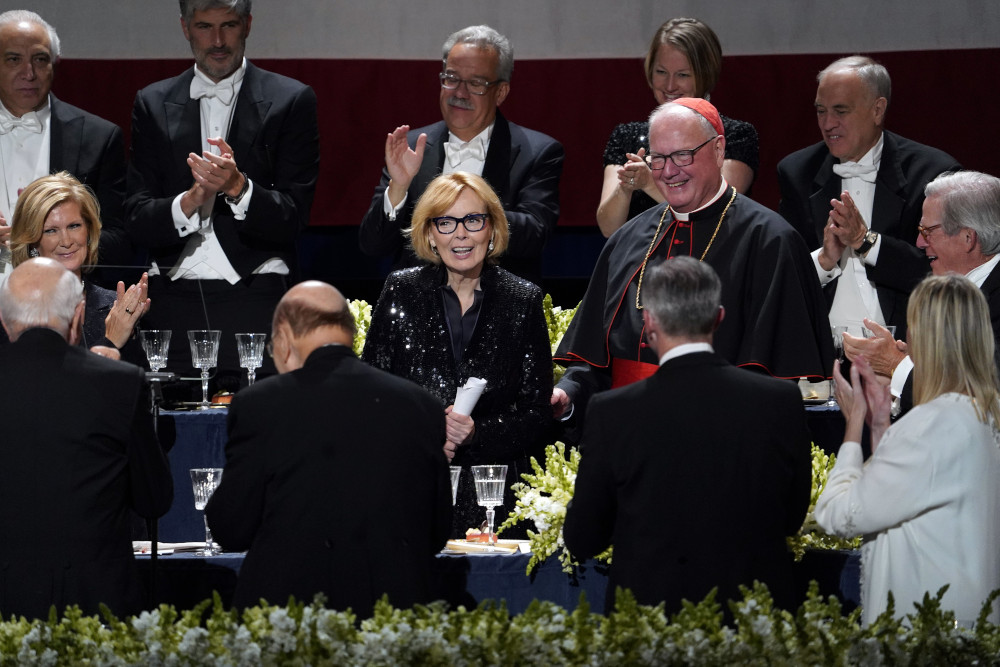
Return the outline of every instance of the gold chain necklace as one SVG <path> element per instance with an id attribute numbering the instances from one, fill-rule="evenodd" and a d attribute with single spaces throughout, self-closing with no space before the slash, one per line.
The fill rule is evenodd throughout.
<path id="1" fill-rule="evenodd" d="M 637 310 L 643 310 L 640 300 L 641 284 L 648 261 L 652 253 L 664 221 L 666 214 L 671 210 L 669 204 L 662 214 L 652 240 L 642 263 L 637 286 L 636 299 L 636 306 Z M 703 262 L 705 257 L 712 246 L 721 226 L 724 218 L 735 198 L 736 194 L 735 188 L 732 188 L 732 194 L 720 217 L 715 229 L 708 244 L 698 260 Z"/>

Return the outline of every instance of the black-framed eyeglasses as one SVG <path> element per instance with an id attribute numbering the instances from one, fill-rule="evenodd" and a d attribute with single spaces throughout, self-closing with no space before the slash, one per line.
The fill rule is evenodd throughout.
<path id="1" fill-rule="evenodd" d="M 475 95 L 485 95 L 489 88 L 503 81 L 502 79 L 491 81 L 479 78 L 463 79 L 452 73 L 443 72 L 439 74 L 440 83 L 442 87 L 449 90 L 455 90 L 463 83 L 465 83 L 469 92 Z"/>
<path id="2" fill-rule="evenodd" d="M 668 158 L 678 167 L 688 166 L 693 163 L 695 154 L 704 146 L 718 138 L 718 135 L 712 137 L 693 149 L 675 151 L 667 155 L 655 153 L 648 154 L 645 159 L 651 170 L 658 171 L 664 168 Z"/>
<path id="3" fill-rule="evenodd" d="M 938 224 L 927 227 L 918 224 L 918 231 L 923 237 L 925 241 L 929 241 L 930 237 L 934 230 L 942 227 L 942 224 Z"/>
<path id="4" fill-rule="evenodd" d="M 459 223 L 462 223 L 468 232 L 477 232 L 483 229 L 489 217 L 488 213 L 471 213 L 461 218 L 457 218 L 450 216 L 443 216 L 430 218 L 439 233 L 446 234 L 454 233 L 457 229 Z"/>

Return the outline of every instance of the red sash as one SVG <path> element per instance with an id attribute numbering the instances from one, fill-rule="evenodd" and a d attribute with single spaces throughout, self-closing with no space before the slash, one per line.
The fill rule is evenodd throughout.
<path id="1" fill-rule="evenodd" d="M 654 374 L 659 367 L 658 365 L 644 362 L 620 358 L 612 358 L 611 370 L 612 372 L 612 388 L 623 386 L 642 380 Z"/>

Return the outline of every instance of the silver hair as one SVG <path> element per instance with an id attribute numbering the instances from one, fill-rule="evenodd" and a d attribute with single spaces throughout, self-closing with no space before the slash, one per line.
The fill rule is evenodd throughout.
<path id="1" fill-rule="evenodd" d="M 648 120 L 648 124 L 651 128 L 653 124 L 660 117 L 672 109 L 676 108 L 688 111 L 698 119 L 700 126 L 705 130 L 707 137 L 712 137 L 719 136 L 719 134 L 709 120 L 700 113 L 688 107 L 671 102 L 667 102 L 654 109 L 651 113 Z"/>
<path id="2" fill-rule="evenodd" d="M 942 206 L 942 229 L 947 236 L 954 236 L 964 229 L 970 229 L 977 233 L 981 253 L 991 256 L 1000 252 L 1000 179 L 984 173 L 973 171 L 957 171 L 940 174 L 925 187 L 925 198 L 939 198 Z"/>
<path id="3" fill-rule="evenodd" d="M 699 338 L 711 334 L 717 321 L 721 300 L 721 282 L 715 270 L 708 264 L 687 256 L 681 256 L 660 262 L 646 271 L 646 283 L 642 292 L 642 304 L 649 311 L 665 335 L 678 337 Z"/>
<path id="4" fill-rule="evenodd" d="M 498 65 L 497 78 L 503 81 L 510 82 L 514 65 L 514 59 L 513 48 L 509 39 L 492 28 L 486 25 L 468 26 L 450 35 L 443 45 L 443 62 L 447 64 L 447 58 L 452 48 L 458 43 L 469 44 L 481 49 L 492 50 L 498 54 Z"/>
<path id="5" fill-rule="evenodd" d="M 57 326 L 60 333 L 64 334 L 68 332 L 77 306 L 83 297 L 83 284 L 72 272 L 65 271 L 51 292 L 36 287 L 23 293 L 20 300 L 11 293 L 9 279 L 0 288 L 0 312 L 8 328 L 13 332 L 19 332 L 32 327 L 46 327 Z"/>
<path id="6" fill-rule="evenodd" d="M 891 99 L 891 81 L 889 73 L 885 67 L 870 57 L 858 55 L 853 55 L 836 60 L 817 74 L 817 82 L 821 83 L 826 74 L 840 70 L 849 69 L 855 71 L 874 99 L 881 97 L 886 99 L 887 106 Z"/>
<path id="7" fill-rule="evenodd" d="M 232 11 L 237 14 L 240 18 L 245 20 L 251 13 L 251 8 L 252 0 L 179 0 L 181 17 L 187 22 L 191 19 L 195 11 L 204 11 L 214 9 L 223 9 Z"/>
<path id="8" fill-rule="evenodd" d="M 10 10 L 0 14 L 0 27 L 10 24 L 24 22 L 33 23 L 39 25 L 45 29 L 48 35 L 50 44 L 50 49 L 53 59 L 59 59 L 61 52 L 61 44 L 55 28 L 43 19 L 37 13 L 27 10 Z"/>

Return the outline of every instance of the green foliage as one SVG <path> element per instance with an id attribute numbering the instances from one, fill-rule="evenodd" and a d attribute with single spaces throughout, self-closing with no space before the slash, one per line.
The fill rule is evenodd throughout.
<path id="1" fill-rule="evenodd" d="M 829 474 L 836 462 L 836 457 L 832 454 L 827 455 L 822 449 L 812 444 L 812 488 L 809 508 L 804 522 L 797 535 L 787 538 L 788 544 L 794 555 L 796 561 L 801 560 L 807 548 L 829 550 L 848 550 L 860 548 L 862 538 L 858 537 L 849 539 L 827 534 L 816 521 L 814 515 L 815 506 L 826 485 Z"/>
<path id="2" fill-rule="evenodd" d="M 777 610 L 766 587 L 760 584 L 742 590 L 743 599 L 729 602 L 733 625 L 723 624 L 722 608 L 712 592 L 700 603 L 684 602 L 683 609 L 667 619 L 662 606 L 650 607 L 637 604 L 630 591 L 617 590 L 616 606 L 606 616 L 592 613 L 584 595 L 572 613 L 551 602 L 534 601 L 524 613 L 511 617 L 502 603 L 484 602 L 474 609 L 450 609 L 442 602 L 405 609 L 394 609 L 384 597 L 376 606 L 373 617 L 359 622 L 352 613 L 327 610 L 320 596 L 308 605 L 291 599 L 285 607 L 262 605 L 238 613 L 224 609 L 218 596 L 182 613 L 167 605 L 121 621 L 109 614 L 87 617 L 72 607 L 45 620 L 10 619 L 0 623 L 0 667 L 19 665 L 424 665 L 428 666 L 503 665 L 859 665 L 1000 665 L 999 628 L 986 619 L 997 592 L 988 598 L 974 628 L 958 627 L 953 613 L 941 608 L 942 590 L 929 595 L 902 619 L 891 608 L 867 628 L 860 627 L 858 610 L 844 616 L 836 598 L 822 599 L 814 582 L 798 611 Z"/>
<path id="3" fill-rule="evenodd" d="M 353 300 L 348 302 L 349 309 L 355 320 L 357 331 L 353 343 L 353 350 L 356 355 L 360 356 L 363 351 L 368 331 L 370 327 L 372 314 L 372 306 L 363 300 Z"/>

